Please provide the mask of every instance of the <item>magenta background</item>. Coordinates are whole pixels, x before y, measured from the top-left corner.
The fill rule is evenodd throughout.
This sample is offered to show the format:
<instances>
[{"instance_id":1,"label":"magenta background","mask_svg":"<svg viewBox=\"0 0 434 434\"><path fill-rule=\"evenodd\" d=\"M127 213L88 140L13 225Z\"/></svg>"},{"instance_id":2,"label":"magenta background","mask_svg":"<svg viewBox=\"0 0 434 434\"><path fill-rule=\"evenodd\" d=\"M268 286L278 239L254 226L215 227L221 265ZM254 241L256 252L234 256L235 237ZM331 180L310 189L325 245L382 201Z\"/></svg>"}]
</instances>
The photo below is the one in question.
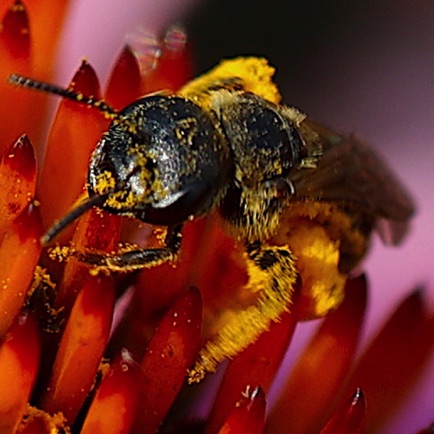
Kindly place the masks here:
<instances>
[{"instance_id":1,"label":"magenta background","mask_svg":"<svg viewBox=\"0 0 434 434\"><path fill-rule=\"evenodd\" d=\"M357 33L348 33L346 44L338 47L335 52L316 53L318 70L307 74L303 104L316 118L345 132L356 131L374 143L414 193L418 204L418 211L411 234L400 249L387 249L376 240L366 265L371 287L370 307L363 342L367 340L415 285L426 285L426 298L431 312L434 305L434 198L434 42L434 2L430 1L397 1L394 7L366 7L366 33L362 39ZM147 0L76 0L73 4L61 45L61 59L58 63L58 76L61 83L69 79L83 56L88 58L102 79L106 78L109 67L123 44L125 34L138 27L160 31L174 20L186 17L196 1ZM434 421L434 356L414 395L410 396L400 415L382 432L387 433L410 433ZM313 324L304 326L306 333L299 333L293 348L301 347L307 338L308 330L314 328Z\"/></svg>"},{"instance_id":2,"label":"magenta background","mask_svg":"<svg viewBox=\"0 0 434 434\"><path fill-rule=\"evenodd\" d=\"M152 32L164 32L167 26L184 18L198 0L71 0L69 12L59 50L61 54L57 69L58 76L67 81L85 56L96 70L103 83L115 58L125 44L126 37L129 33L144 30Z\"/></svg>"}]
</instances>

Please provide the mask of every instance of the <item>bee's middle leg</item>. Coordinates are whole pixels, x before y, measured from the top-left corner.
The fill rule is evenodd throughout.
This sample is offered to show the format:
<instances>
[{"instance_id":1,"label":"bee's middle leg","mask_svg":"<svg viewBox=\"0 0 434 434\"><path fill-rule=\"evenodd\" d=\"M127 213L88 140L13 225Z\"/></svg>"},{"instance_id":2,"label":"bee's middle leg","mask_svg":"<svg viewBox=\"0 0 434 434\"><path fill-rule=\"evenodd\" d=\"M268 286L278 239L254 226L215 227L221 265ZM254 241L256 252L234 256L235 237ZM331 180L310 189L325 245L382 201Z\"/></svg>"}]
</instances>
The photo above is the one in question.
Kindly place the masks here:
<instances>
[{"instance_id":1,"label":"bee's middle leg","mask_svg":"<svg viewBox=\"0 0 434 434\"><path fill-rule=\"evenodd\" d=\"M292 295L297 276L294 257L290 250L287 246L274 246L264 245L257 242L247 245L246 249L247 263L247 268L249 276L248 289L258 294L257 303L232 315L214 338L207 342L200 352L195 365L189 373L189 383L201 381L207 372L214 372L221 362L236 355L257 339L261 333L268 329L272 321L277 321L285 311L290 309Z\"/></svg>"}]
</instances>

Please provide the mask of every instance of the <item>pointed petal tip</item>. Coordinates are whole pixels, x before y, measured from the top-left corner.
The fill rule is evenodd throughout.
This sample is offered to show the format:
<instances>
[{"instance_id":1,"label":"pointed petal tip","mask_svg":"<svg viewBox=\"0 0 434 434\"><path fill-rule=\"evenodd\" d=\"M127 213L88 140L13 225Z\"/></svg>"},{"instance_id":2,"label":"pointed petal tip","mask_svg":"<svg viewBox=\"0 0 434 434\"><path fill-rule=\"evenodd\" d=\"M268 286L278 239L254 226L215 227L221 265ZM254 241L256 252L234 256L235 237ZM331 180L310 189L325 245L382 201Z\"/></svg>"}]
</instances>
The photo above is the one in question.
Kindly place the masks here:
<instances>
[{"instance_id":1,"label":"pointed petal tip","mask_svg":"<svg viewBox=\"0 0 434 434\"><path fill-rule=\"evenodd\" d=\"M245 433L256 434L260 434L263 432L264 426L266 403L265 395L261 388L257 387L253 388L249 387L241 399L237 403L221 428L218 433L221 434L241 434Z\"/></svg>"},{"instance_id":2,"label":"pointed petal tip","mask_svg":"<svg viewBox=\"0 0 434 434\"><path fill-rule=\"evenodd\" d=\"M317 432L319 428L323 426L329 414L333 411L336 397L342 390L342 386L348 375L349 370L354 359L366 310L367 292L363 277L348 281L343 303L333 312L326 317L298 360L289 378L286 383L284 391L271 411L268 424L273 433L280 434L288 431L301 432Z\"/></svg>"},{"instance_id":3,"label":"pointed petal tip","mask_svg":"<svg viewBox=\"0 0 434 434\"><path fill-rule=\"evenodd\" d=\"M65 327L53 367L49 384L45 391L42 401L44 409L51 413L62 411L68 421L73 422L93 385L108 339L112 320L115 297L113 284L109 277L94 279L89 279L83 286L76 299Z\"/></svg>"},{"instance_id":4,"label":"pointed petal tip","mask_svg":"<svg viewBox=\"0 0 434 434\"><path fill-rule=\"evenodd\" d=\"M36 160L34 151L32 146L26 135L22 135L19 139L13 142L1 159L0 168L0 184L2 188L0 192L0 206L2 210L0 217L0 227L8 225L24 211L28 207L35 195L36 181Z\"/></svg>"},{"instance_id":5,"label":"pointed petal tip","mask_svg":"<svg viewBox=\"0 0 434 434\"><path fill-rule=\"evenodd\" d=\"M137 58L128 45L126 45L119 56L113 68L105 93L108 103L118 110L122 109L137 99L141 96L141 87L142 87L140 66Z\"/></svg>"},{"instance_id":6,"label":"pointed petal tip","mask_svg":"<svg viewBox=\"0 0 434 434\"><path fill-rule=\"evenodd\" d=\"M364 432L365 423L366 401L363 391L359 388L357 388L353 396L339 409L335 412L321 431L321 434L348 434L346 433L361 434Z\"/></svg>"},{"instance_id":7,"label":"pointed petal tip","mask_svg":"<svg viewBox=\"0 0 434 434\"><path fill-rule=\"evenodd\" d=\"M70 86L71 89L77 92L80 92L87 96L92 96L96 98L101 98L100 86L98 78L94 69L89 62L85 59L83 59L79 67L75 73L71 81Z\"/></svg>"},{"instance_id":8,"label":"pointed petal tip","mask_svg":"<svg viewBox=\"0 0 434 434\"><path fill-rule=\"evenodd\" d=\"M2 158L1 163L5 167L1 169L2 173L7 168L8 170L13 171L27 179L34 179L36 172L36 160L33 146L28 137L27 134L22 134L17 140L13 141L11 145L6 150Z\"/></svg>"},{"instance_id":9,"label":"pointed petal tip","mask_svg":"<svg viewBox=\"0 0 434 434\"><path fill-rule=\"evenodd\" d=\"M40 212L40 208L37 203L31 202L28 205L14 221L14 225L21 240L34 239L40 249L40 239L42 235L43 231L42 226L42 220Z\"/></svg>"},{"instance_id":10,"label":"pointed petal tip","mask_svg":"<svg viewBox=\"0 0 434 434\"><path fill-rule=\"evenodd\" d=\"M126 350L122 350L111 364L111 368L102 380L98 387L87 414L81 432L83 434L89 434L97 432L108 434L125 434L130 433L131 428L135 415L138 402L140 384L142 379L139 365L135 361L130 353Z\"/></svg>"},{"instance_id":11,"label":"pointed petal tip","mask_svg":"<svg viewBox=\"0 0 434 434\"><path fill-rule=\"evenodd\" d=\"M269 330L265 332L253 343L230 361L225 373L216 397L214 403L211 413L208 420L208 426L211 432L221 425L228 415L239 398L240 394L244 391L249 384L260 384L262 389L267 393L289 345L295 330L297 321L297 314L285 313L282 317L279 322L272 323Z\"/></svg>"},{"instance_id":12,"label":"pointed petal tip","mask_svg":"<svg viewBox=\"0 0 434 434\"><path fill-rule=\"evenodd\" d=\"M351 376L347 390L360 384L369 399L369 409L366 420L366 428L369 432L379 430L399 409L400 405L426 367L426 363L434 345L434 335L432 331L433 318L429 317L426 313L425 299L423 295L423 290L419 287L407 296L398 306L382 327L361 356Z\"/></svg>"}]
</instances>

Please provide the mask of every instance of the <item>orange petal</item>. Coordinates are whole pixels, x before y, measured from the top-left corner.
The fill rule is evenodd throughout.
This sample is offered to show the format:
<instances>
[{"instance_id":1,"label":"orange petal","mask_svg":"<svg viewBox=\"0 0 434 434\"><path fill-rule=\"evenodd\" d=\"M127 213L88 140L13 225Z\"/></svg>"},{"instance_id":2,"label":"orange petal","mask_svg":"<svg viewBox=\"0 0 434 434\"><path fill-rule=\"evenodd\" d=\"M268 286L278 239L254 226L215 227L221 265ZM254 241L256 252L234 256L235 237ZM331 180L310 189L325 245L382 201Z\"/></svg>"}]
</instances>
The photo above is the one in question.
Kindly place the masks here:
<instances>
[{"instance_id":1,"label":"orange petal","mask_svg":"<svg viewBox=\"0 0 434 434\"><path fill-rule=\"evenodd\" d=\"M9 10L6 13L3 19L1 33L1 37L2 41L9 52L15 59L28 59L30 55L30 34L28 14L23 4L20 0L16 0Z\"/></svg>"},{"instance_id":2,"label":"orange petal","mask_svg":"<svg viewBox=\"0 0 434 434\"><path fill-rule=\"evenodd\" d=\"M40 252L40 244L39 239L42 234L42 227L39 209L30 203L13 222L10 228L7 232L0 246L0 283L1 287L0 296L0 336L3 336L6 331L12 323L15 316L21 308L33 277L34 270L38 261Z\"/></svg>"},{"instance_id":3,"label":"orange petal","mask_svg":"<svg viewBox=\"0 0 434 434\"><path fill-rule=\"evenodd\" d=\"M130 355L125 349L120 356L114 360L111 370L106 374L97 390L80 433L85 434L101 433L108 434L126 434L130 432L137 406L139 393L140 376L141 372L137 363L133 361Z\"/></svg>"},{"instance_id":4,"label":"orange petal","mask_svg":"<svg viewBox=\"0 0 434 434\"><path fill-rule=\"evenodd\" d=\"M160 324L147 349L146 354L142 362L142 368L144 375L134 432L142 434L155 433L184 382L188 369L191 365L196 355L199 343L200 329L202 314L201 298L199 292L195 290L191 290L179 297Z\"/></svg>"},{"instance_id":5,"label":"orange petal","mask_svg":"<svg viewBox=\"0 0 434 434\"><path fill-rule=\"evenodd\" d=\"M48 99L46 95L24 89L15 89L8 82L7 78L12 73L17 73L43 80L50 80L54 55L60 31L52 31L62 28L62 21L68 0L58 0L48 7L44 1L38 0L25 0L26 9L20 0L0 2L0 15L5 15L0 33L0 93L2 97L0 103L0 156L5 147L23 133L28 133L40 155L41 144L46 141L41 139L46 127L45 117ZM6 6L10 6L10 10L6 11Z\"/></svg>"},{"instance_id":6,"label":"orange petal","mask_svg":"<svg viewBox=\"0 0 434 434\"><path fill-rule=\"evenodd\" d=\"M73 204L82 193L86 181L90 156L105 129L109 123L97 109L88 107L69 100L62 100L60 105L48 139L46 154L42 171L39 196L42 203L43 217L46 226L51 226L55 220L67 213ZM88 63L83 62L72 80L71 88L88 96L100 97L100 93L98 81L94 71ZM64 232L58 239L64 240L68 237Z\"/></svg>"},{"instance_id":7,"label":"orange petal","mask_svg":"<svg viewBox=\"0 0 434 434\"><path fill-rule=\"evenodd\" d=\"M365 417L366 401L363 393L361 389L357 389L356 392L347 404L335 412L324 428L321 430L321 434L363 434L365 425Z\"/></svg>"},{"instance_id":8,"label":"orange petal","mask_svg":"<svg viewBox=\"0 0 434 434\"><path fill-rule=\"evenodd\" d=\"M72 241L74 248L78 251L94 250L104 252L109 252L114 250L119 240L121 218L98 209L92 209L81 218L78 223ZM89 268L88 266L73 258L71 258L66 265L61 283L60 282L56 303L58 307L63 307L67 314L73 304L78 292L86 283L90 279Z\"/></svg>"},{"instance_id":9,"label":"orange petal","mask_svg":"<svg viewBox=\"0 0 434 434\"><path fill-rule=\"evenodd\" d=\"M27 12L21 2L9 2L10 8L6 13L0 26L0 93L1 97L0 104L0 155L3 155L5 148L24 132L33 133L35 125L38 120L40 121L40 117L36 116L37 121L29 123L32 105L37 97L29 92L15 88L8 82L8 78L11 73L29 74L32 72L31 65L31 58L30 54L31 48L30 33Z\"/></svg>"},{"instance_id":10,"label":"orange petal","mask_svg":"<svg viewBox=\"0 0 434 434\"><path fill-rule=\"evenodd\" d=\"M296 323L296 318L294 314L285 313L282 317L279 323L273 323L268 331L262 334L259 339L232 360L228 367L214 403L212 411L207 426L207 432L212 433L217 431L227 417L242 393L249 386L258 385L266 392L268 391L294 332Z\"/></svg>"},{"instance_id":11,"label":"orange petal","mask_svg":"<svg viewBox=\"0 0 434 434\"><path fill-rule=\"evenodd\" d=\"M2 211L0 215L0 233L4 232L4 227L22 212L33 198L35 193L36 175L36 163L33 148L26 135L23 135L7 150L1 161L0 168L0 184L2 187L0 191L0 208Z\"/></svg>"},{"instance_id":12,"label":"orange petal","mask_svg":"<svg viewBox=\"0 0 434 434\"><path fill-rule=\"evenodd\" d=\"M268 432L275 434L291 432L318 432L332 413L336 400L336 396L341 390L342 384L347 376L357 345L366 305L366 283L363 277L348 282L346 288L346 295L343 303L336 311L327 316L316 334L299 359L290 377L283 393L270 416Z\"/></svg>"},{"instance_id":13,"label":"orange petal","mask_svg":"<svg viewBox=\"0 0 434 434\"><path fill-rule=\"evenodd\" d=\"M420 291L416 291L407 298L387 321L382 329L361 357L354 372L348 387L360 386L365 393L368 403L366 423L366 432L377 432L398 408L421 373L434 344L434 318L427 318L422 297Z\"/></svg>"},{"instance_id":14,"label":"orange petal","mask_svg":"<svg viewBox=\"0 0 434 434\"><path fill-rule=\"evenodd\" d=\"M127 45L122 52L117 61L110 77L106 92L106 100L111 106L119 110L123 109L129 104L137 99L142 95L141 88L141 79L140 68L137 59Z\"/></svg>"},{"instance_id":15,"label":"orange petal","mask_svg":"<svg viewBox=\"0 0 434 434\"><path fill-rule=\"evenodd\" d=\"M52 375L47 389L43 398L42 408L51 414L61 410L71 425L91 388L107 342L111 325L114 303L114 288L111 280L107 278L89 279L78 295L66 325L53 368Z\"/></svg>"},{"instance_id":16,"label":"orange petal","mask_svg":"<svg viewBox=\"0 0 434 434\"><path fill-rule=\"evenodd\" d=\"M44 81L51 77L52 66L63 24L70 2L69 0L57 0L47 7L47 3L43 0L26 0L25 2L28 8L31 24L32 38L35 42L33 47L34 69L36 76Z\"/></svg>"},{"instance_id":17,"label":"orange petal","mask_svg":"<svg viewBox=\"0 0 434 434\"><path fill-rule=\"evenodd\" d=\"M40 360L40 339L36 323L31 316L23 315L19 315L16 319L9 331L0 349L0 432L5 434L14 432L21 420L26 408L29 397L35 381Z\"/></svg>"},{"instance_id":18,"label":"orange petal","mask_svg":"<svg viewBox=\"0 0 434 434\"><path fill-rule=\"evenodd\" d=\"M252 434L262 434L264 428L265 406L266 408L265 396L261 389L257 388L251 392L235 405L232 411L223 426L218 432L220 434L243 434L247 433Z\"/></svg>"}]
</instances>

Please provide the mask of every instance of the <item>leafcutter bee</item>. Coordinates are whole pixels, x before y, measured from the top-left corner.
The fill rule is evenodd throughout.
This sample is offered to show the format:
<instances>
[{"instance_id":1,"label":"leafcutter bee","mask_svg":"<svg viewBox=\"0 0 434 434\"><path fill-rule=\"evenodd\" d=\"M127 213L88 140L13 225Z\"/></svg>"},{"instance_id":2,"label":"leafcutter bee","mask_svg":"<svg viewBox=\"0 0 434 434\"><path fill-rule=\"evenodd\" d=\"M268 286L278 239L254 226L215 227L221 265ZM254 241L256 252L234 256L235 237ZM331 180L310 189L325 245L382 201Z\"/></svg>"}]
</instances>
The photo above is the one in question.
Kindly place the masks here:
<instances>
[{"instance_id":1,"label":"leafcutter bee","mask_svg":"<svg viewBox=\"0 0 434 434\"><path fill-rule=\"evenodd\" d=\"M219 212L229 233L244 245L249 281L247 288L257 294L256 303L230 318L217 335L202 348L196 364L189 374L190 382L200 381L207 372L213 371L222 360L235 355L253 341L286 311L290 309L296 279L311 288L311 316L322 316L342 301L345 279L364 256L372 232L377 229L387 243L398 244L405 234L414 206L410 196L382 159L368 146L355 137L344 137L317 124L295 108L280 104L280 95L272 79L274 72L265 59L250 57L224 61L214 69L190 82L175 94L162 93L145 96L119 111L94 98L49 84L14 75L9 80L15 84L56 94L99 109L112 119L109 129L104 133L91 158L88 175L88 199L51 227L42 239L48 245L60 231L93 205L113 213L136 218L146 223L167 226L167 235L161 248L132 248L113 254L89 251L70 253L98 270L124 272L175 260L180 249L183 224L190 219L198 219L215 211Z\"/></svg>"}]
</instances>

